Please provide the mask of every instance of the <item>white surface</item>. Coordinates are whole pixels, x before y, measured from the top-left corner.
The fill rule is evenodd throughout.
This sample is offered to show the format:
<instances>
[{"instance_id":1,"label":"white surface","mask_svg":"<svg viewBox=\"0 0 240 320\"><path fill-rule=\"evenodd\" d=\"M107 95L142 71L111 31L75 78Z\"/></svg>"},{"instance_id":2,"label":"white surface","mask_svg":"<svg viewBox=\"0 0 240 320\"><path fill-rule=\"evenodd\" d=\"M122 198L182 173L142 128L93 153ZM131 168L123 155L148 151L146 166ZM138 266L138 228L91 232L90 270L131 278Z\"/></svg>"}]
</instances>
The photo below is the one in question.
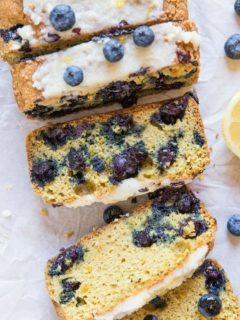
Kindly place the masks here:
<instances>
[{"instance_id":1,"label":"white surface","mask_svg":"<svg viewBox=\"0 0 240 320\"><path fill-rule=\"evenodd\" d=\"M192 43L196 49L199 47L199 35L194 31L185 31L180 27L175 26L172 22L152 26L155 36L154 42L146 48L139 47L134 43L132 35L126 36L124 44L124 57L118 63L111 63L106 60L103 53L104 44L111 40L108 38L96 42L92 41L75 46L64 51L57 52L46 56L45 60L37 69L33 75L33 86L40 90L45 98L56 97L74 94L86 95L90 93L96 93L96 91L112 82L120 80L124 81L130 74L138 72L142 68L151 67L151 73L176 64L178 47L176 42ZM63 79L63 75L67 67L72 65L80 67L83 71L84 77L83 81L80 85L73 87L67 84ZM52 83L56 84L53 87Z\"/></svg>"},{"instance_id":2,"label":"white surface","mask_svg":"<svg viewBox=\"0 0 240 320\"><path fill-rule=\"evenodd\" d=\"M121 319L126 316L130 315L141 308L150 301L158 294L161 294L168 291L178 287L185 281L192 276L196 269L202 265L209 250L209 246L204 245L191 254L188 259L181 268L179 268L172 273L159 283L148 289L142 291L136 295L128 298L125 301L110 312L100 316L95 315L95 320L108 320Z\"/></svg>"},{"instance_id":3,"label":"white surface","mask_svg":"<svg viewBox=\"0 0 240 320\"><path fill-rule=\"evenodd\" d=\"M11 78L7 65L1 64L0 91L0 131L1 135L0 144L1 155L0 178L0 213L4 210L11 210L12 216L7 219L0 215L0 300L1 320L57 320L43 283L43 272L46 260L57 252L59 248L72 244L79 236L88 232L94 227L103 224L102 217L104 206L100 205L75 210L69 209L47 207L49 212L49 217L44 217L40 215L41 208L45 208L40 199L36 198L32 192L29 181L24 144L24 139L27 132L41 124L41 123L28 121L17 111L11 88ZM195 190L199 191L199 197L206 202L209 209L218 220L218 230L217 241L211 256L218 259L229 274L236 291L240 297L240 240L231 236L227 233L226 224L228 218L231 214L240 213L240 160L230 153L223 142L221 134L221 118L228 101L235 92L239 90L240 78L240 61L230 61L224 58L223 46L225 41L231 34L240 32L240 19L235 16L233 8L233 0L191 0L191 16L196 19L202 36L202 71L200 83L196 87L200 96L202 112L210 145L213 149L211 154L212 164L203 176L203 180L196 180L193 185ZM74 235L69 239L65 239L66 233L74 230ZM133 206L128 203L122 203L122 207L127 210Z\"/></svg>"}]
</instances>

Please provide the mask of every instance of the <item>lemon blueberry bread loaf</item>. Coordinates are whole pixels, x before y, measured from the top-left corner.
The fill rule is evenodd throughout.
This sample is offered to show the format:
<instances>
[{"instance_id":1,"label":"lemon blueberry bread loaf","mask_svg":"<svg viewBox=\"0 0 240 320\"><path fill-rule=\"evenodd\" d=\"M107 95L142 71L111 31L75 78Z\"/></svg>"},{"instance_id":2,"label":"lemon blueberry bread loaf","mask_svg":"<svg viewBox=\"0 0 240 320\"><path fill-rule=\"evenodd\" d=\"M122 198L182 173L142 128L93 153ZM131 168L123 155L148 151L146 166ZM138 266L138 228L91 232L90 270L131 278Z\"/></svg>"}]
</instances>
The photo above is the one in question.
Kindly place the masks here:
<instances>
[{"instance_id":1,"label":"lemon blueberry bread loaf","mask_svg":"<svg viewBox=\"0 0 240 320\"><path fill-rule=\"evenodd\" d=\"M178 286L189 277L203 262L207 254L213 245L216 231L216 224L214 219L210 216L205 207L190 191L183 187L178 189L166 188L161 191L158 198L148 202L134 210L132 214L112 223L81 239L73 246L67 249L62 249L59 255L49 261L46 270L46 283L49 294L61 319L70 320L87 319L108 320L119 319L139 309L155 297L157 293L161 295Z\"/></svg>"},{"instance_id":2,"label":"lemon blueberry bread loaf","mask_svg":"<svg viewBox=\"0 0 240 320\"><path fill-rule=\"evenodd\" d=\"M178 88L189 85L197 81L199 73L199 38L194 24L189 21L179 23L166 23L155 25L151 27L141 26L132 33L118 37L105 36L96 38L90 41L65 50L48 55L39 57L34 60L17 64L12 67L13 82L16 99L21 111L31 118L46 119L61 116L87 108L101 106L117 102L126 107L133 105L139 96L174 88Z\"/></svg>"},{"instance_id":3,"label":"lemon blueberry bread loaf","mask_svg":"<svg viewBox=\"0 0 240 320\"><path fill-rule=\"evenodd\" d=\"M240 309L238 299L233 293L231 284L224 271L220 265L216 261L210 260L206 260L202 266L196 272L191 279L189 279L179 287L171 291L162 297L158 296L141 309L130 316L124 318L124 320L201 320L210 318L216 320L240 320Z\"/></svg>"},{"instance_id":4,"label":"lemon blueberry bread loaf","mask_svg":"<svg viewBox=\"0 0 240 320\"><path fill-rule=\"evenodd\" d=\"M1 0L0 5L0 46L2 58L12 63L19 61L20 59L27 58L54 51L88 40L95 35L108 32L117 34L120 32L125 32L139 25L145 24L150 25L154 23L166 21L180 21L188 18L187 0L107 0L98 2L93 0L71 0L64 1L48 0Z\"/></svg>"},{"instance_id":5,"label":"lemon blueberry bread loaf","mask_svg":"<svg viewBox=\"0 0 240 320\"><path fill-rule=\"evenodd\" d=\"M207 143L201 118L195 96L190 92L179 98L161 103L156 103L83 118L60 124L47 126L34 131L27 137L27 150L31 179L34 191L48 203L73 207L89 205L95 202L112 203L134 196L150 192L168 185L182 184L191 180L203 171L209 162L209 156Z\"/></svg>"}]
</instances>

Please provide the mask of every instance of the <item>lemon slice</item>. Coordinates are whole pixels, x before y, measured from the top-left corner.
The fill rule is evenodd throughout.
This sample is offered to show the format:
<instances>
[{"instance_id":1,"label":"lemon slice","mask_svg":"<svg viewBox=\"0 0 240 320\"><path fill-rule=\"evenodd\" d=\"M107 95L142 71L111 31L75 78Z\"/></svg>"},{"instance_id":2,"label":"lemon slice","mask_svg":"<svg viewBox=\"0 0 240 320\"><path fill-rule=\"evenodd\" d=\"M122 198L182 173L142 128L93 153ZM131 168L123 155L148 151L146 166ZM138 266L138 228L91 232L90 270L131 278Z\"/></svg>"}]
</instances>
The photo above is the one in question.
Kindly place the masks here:
<instances>
[{"instance_id":1,"label":"lemon slice","mask_svg":"<svg viewBox=\"0 0 240 320\"><path fill-rule=\"evenodd\" d=\"M224 138L227 145L230 150L236 155L240 158L240 92L239 92L233 96L228 105L223 119L222 128Z\"/></svg>"}]
</instances>

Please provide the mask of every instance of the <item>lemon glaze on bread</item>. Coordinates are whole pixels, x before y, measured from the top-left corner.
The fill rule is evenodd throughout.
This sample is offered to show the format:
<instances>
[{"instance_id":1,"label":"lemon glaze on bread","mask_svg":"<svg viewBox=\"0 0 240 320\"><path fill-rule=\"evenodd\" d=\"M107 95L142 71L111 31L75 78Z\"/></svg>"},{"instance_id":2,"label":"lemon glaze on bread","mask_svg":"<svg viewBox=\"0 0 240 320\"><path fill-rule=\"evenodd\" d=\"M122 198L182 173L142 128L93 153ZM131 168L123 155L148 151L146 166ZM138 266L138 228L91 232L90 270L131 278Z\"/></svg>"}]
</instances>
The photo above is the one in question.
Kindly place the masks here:
<instances>
[{"instance_id":1,"label":"lemon glaze on bread","mask_svg":"<svg viewBox=\"0 0 240 320\"><path fill-rule=\"evenodd\" d=\"M152 315L158 318L158 320L200 320L207 319L199 312L198 307L199 301L202 296L208 294L212 291L215 291L220 299L222 306L219 314L210 318L216 320L240 320L240 309L238 299L233 293L232 286L226 274L220 265L215 260L206 260L202 266L195 273L191 279L189 279L179 287L171 291L162 297L158 297L138 311L129 316L124 318L124 320L143 320L148 315Z\"/></svg>"},{"instance_id":2,"label":"lemon glaze on bread","mask_svg":"<svg viewBox=\"0 0 240 320\"><path fill-rule=\"evenodd\" d=\"M179 285L188 277L202 264L205 257L213 245L216 231L216 222L209 214L206 209L193 194L184 187L176 189L166 188L160 191L159 197L135 209L131 215L112 223L81 239L72 247L62 250L60 254L48 262L46 273L46 284L51 298L61 319L71 320L84 319L119 319L142 307L158 293L163 294L167 291Z\"/></svg>"},{"instance_id":3,"label":"lemon glaze on bread","mask_svg":"<svg viewBox=\"0 0 240 320\"><path fill-rule=\"evenodd\" d=\"M43 127L32 132L27 139L27 149L31 179L34 191L47 203L77 207L91 204L95 202L112 203L152 191L168 185L181 183L191 180L203 171L209 162L209 156L207 143L196 97L188 93L181 97L169 101L140 106L123 110L88 117L60 124Z\"/></svg>"},{"instance_id":4,"label":"lemon glaze on bread","mask_svg":"<svg viewBox=\"0 0 240 320\"><path fill-rule=\"evenodd\" d=\"M200 69L199 48L199 38L194 23L190 21L185 21L181 23L165 23L152 26L152 30L155 34L155 41L149 46L144 48L137 46L134 42L132 33L116 37L122 44L124 48L124 56L120 61L113 63L108 62L103 53L103 48L112 37L107 36L98 38L93 40L59 52L37 58L33 61L22 62L12 67L13 82L16 99L20 110L30 118L48 119L61 116L84 109L99 107L118 102L127 107L136 103L138 97L149 94L191 85L197 81ZM68 68L74 67L82 71L82 82L73 86L68 83L64 75Z\"/></svg>"},{"instance_id":5,"label":"lemon glaze on bread","mask_svg":"<svg viewBox=\"0 0 240 320\"><path fill-rule=\"evenodd\" d=\"M107 0L99 3L93 0L64 1L64 5L70 5L76 17L76 22L68 31L57 31L50 23L49 17L52 10L60 2L53 0L48 1L42 0L2 0L0 3L0 45L1 57L11 63L15 63L22 59L30 58L39 55L44 54L68 47L84 41L88 41L94 36L105 33L112 32L118 33L122 30L127 30L132 29L139 25L149 25L156 23L167 21L180 21L188 18L187 0L143 0L139 1L133 0ZM105 19L102 19L103 15Z\"/></svg>"}]
</instances>

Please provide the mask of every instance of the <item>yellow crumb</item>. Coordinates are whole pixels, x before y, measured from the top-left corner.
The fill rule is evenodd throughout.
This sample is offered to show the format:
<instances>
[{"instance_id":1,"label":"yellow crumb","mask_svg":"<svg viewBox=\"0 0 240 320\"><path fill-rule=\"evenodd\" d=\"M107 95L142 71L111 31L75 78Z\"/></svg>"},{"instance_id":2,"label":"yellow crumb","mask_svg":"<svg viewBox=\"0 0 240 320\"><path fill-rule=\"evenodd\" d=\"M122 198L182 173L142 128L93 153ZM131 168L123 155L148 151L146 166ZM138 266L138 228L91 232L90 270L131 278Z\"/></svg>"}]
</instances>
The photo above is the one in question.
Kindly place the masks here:
<instances>
[{"instance_id":1,"label":"yellow crumb","mask_svg":"<svg viewBox=\"0 0 240 320\"><path fill-rule=\"evenodd\" d=\"M203 180L203 176L201 175L199 175L198 178L199 181L202 181Z\"/></svg>"},{"instance_id":2,"label":"yellow crumb","mask_svg":"<svg viewBox=\"0 0 240 320\"><path fill-rule=\"evenodd\" d=\"M125 6L126 0L117 0L116 6L118 6L116 7L120 9L123 8Z\"/></svg>"},{"instance_id":3,"label":"yellow crumb","mask_svg":"<svg viewBox=\"0 0 240 320\"><path fill-rule=\"evenodd\" d=\"M67 239L71 238L74 234L74 232L73 231L69 231L69 232L64 233L64 238Z\"/></svg>"},{"instance_id":4,"label":"yellow crumb","mask_svg":"<svg viewBox=\"0 0 240 320\"><path fill-rule=\"evenodd\" d=\"M50 216L49 215L48 210L46 208L42 208L40 211L41 216L46 217Z\"/></svg>"}]
</instances>

